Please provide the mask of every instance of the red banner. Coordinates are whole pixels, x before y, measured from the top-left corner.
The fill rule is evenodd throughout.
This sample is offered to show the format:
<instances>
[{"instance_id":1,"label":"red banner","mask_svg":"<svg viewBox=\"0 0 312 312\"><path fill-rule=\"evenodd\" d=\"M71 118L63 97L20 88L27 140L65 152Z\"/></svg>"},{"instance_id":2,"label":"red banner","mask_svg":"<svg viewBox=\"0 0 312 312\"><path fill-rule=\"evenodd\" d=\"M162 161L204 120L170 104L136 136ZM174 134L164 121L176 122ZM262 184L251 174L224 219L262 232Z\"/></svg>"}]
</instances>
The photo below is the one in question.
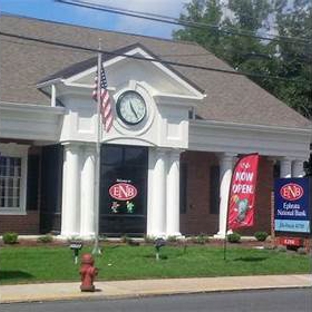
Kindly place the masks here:
<instances>
[{"instance_id":1,"label":"red banner","mask_svg":"<svg viewBox=\"0 0 312 312\"><path fill-rule=\"evenodd\" d=\"M231 180L230 191L228 207L228 223L227 228L233 230L240 227L248 227L253 226L254 220L255 198L258 170L259 154L251 154L243 157L238 160L233 171L232 179Z\"/></svg>"}]
</instances>

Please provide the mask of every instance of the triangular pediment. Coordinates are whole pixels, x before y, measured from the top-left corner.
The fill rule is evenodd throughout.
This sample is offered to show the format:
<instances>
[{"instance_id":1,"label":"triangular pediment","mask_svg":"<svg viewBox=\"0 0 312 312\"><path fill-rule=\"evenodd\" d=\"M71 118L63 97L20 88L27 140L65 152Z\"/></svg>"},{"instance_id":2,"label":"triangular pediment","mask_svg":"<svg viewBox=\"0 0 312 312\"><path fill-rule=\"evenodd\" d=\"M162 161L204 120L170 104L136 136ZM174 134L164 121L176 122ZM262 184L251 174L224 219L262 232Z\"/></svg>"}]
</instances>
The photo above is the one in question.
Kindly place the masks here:
<instances>
[{"instance_id":1,"label":"triangular pediment","mask_svg":"<svg viewBox=\"0 0 312 312\"><path fill-rule=\"evenodd\" d=\"M148 85L155 95L176 95L184 97L193 97L199 99L204 98L204 91L190 81L171 66L168 62L164 62L143 46L140 44L136 44L106 54L102 54L102 61L105 69L109 89L116 90L128 85L130 81L144 82L144 84ZM77 63L54 74L41 81L39 85L46 84L50 81L60 80L67 86L71 86L91 89L94 85L94 78L96 74L98 58L94 57L81 62Z\"/></svg>"}]
</instances>

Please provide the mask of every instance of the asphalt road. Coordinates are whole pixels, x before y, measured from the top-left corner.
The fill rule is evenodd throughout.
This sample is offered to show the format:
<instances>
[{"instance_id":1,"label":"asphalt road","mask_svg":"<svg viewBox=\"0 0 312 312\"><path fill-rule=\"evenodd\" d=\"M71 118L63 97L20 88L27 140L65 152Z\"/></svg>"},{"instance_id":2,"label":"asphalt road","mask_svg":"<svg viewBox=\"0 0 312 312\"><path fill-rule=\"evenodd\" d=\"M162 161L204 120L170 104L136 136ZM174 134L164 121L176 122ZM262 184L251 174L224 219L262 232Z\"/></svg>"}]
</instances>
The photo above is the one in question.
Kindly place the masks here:
<instances>
[{"instance_id":1,"label":"asphalt road","mask_svg":"<svg viewBox=\"0 0 312 312\"><path fill-rule=\"evenodd\" d=\"M309 289L297 289L236 292L180 295L130 299L91 301L75 301L59 302L37 303L13 304L6 304L0 305L1 312L94 312L98 312L102 311L109 312L172 312L201 312L205 311L210 312L261 312L312 312L312 288Z\"/></svg>"}]
</instances>

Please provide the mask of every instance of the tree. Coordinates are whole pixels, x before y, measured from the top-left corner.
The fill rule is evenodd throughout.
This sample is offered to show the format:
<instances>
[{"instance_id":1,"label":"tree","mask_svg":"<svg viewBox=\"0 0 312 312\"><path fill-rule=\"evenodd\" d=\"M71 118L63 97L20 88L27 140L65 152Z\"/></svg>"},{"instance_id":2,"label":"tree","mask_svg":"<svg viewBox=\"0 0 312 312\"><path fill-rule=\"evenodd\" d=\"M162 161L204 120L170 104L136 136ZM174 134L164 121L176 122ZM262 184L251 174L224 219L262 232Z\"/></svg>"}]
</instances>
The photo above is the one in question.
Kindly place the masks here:
<instances>
[{"instance_id":1,"label":"tree","mask_svg":"<svg viewBox=\"0 0 312 312\"><path fill-rule=\"evenodd\" d=\"M223 58L228 62L236 69L243 72L253 72L264 75L268 75L269 74L268 70L272 62L273 52L273 47L263 43L259 38L261 30L266 26L268 18L272 11L271 1L263 0L228 0L227 10L232 12L233 17L231 18L225 16L223 24L224 29L228 29L232 32L232 36L225 36L223 42L225 49L225 54ZM252 78L254 81L263 86L263 82L262 79Z\"/></svg>"},{"instance_id":2,"label":"tree","mask_svg":"<svg viewBox=\"0 0 312 312\"><path fill-rule=\"evenodd\" d=\"M208 25L212 25L212 27L208 27L204 30L200 27L187 27L178 31L174 32L174 37L181 40L190 41L195 41L202 46L212 52L216 54L222 53L219 48L222 35L218 29L219 26L221 26L221 19L223 15L222 11L221 0L211 0L207 1L203 0L192 0L191 3L186 4L187 15L181 14L180 16L180 20L185 23L189 22L204 23Z\"/></svg>"},{"instance_id":3,"label":"tree","mask_svg":"<svg viewBox=\"0 0 312 312\"><path fill-rule=\"evenodd\" d=\"M312 5L310 0L295 0L292 7L287 9L287 0L280 0L275 3L276 12L277 30L280 35L295 38L307 38L304 40L289 41L285 40L274 43L277 54L276 58L278 63L275 74L290 79L298 80L298 83L280 83L276 85L274 92L277 96L306 117L312 119L312 83L311 85L312 72Z\"/></svg>"},{"instance_id":4,"label":"tree","mask_svg":"<svg viewBox=\"0 0 312 312\"><path fill-rule=\"evenodd\" d=\"M195 41L228 63L237 70L271 76L279 76L293 80L298 80L298 83L283 81L267 78L251 78L257 83L305 116L312 119L311 88L311 57L312 51L311 40L312 36L311 19L312 4L310 0L295 0L291 3L287 0L229 0L224 6L220 0L192 0L192 2L186 5L186 14L180 14L180 21L189 21L204 24L209 24L210 26L198 28L186 27L173 33L174 38L184 40ZM270 41L260 39L267 31L274 29L281 37L308 38L304 40L291 40L283 39Z\"/></svg>"}]
</instances>

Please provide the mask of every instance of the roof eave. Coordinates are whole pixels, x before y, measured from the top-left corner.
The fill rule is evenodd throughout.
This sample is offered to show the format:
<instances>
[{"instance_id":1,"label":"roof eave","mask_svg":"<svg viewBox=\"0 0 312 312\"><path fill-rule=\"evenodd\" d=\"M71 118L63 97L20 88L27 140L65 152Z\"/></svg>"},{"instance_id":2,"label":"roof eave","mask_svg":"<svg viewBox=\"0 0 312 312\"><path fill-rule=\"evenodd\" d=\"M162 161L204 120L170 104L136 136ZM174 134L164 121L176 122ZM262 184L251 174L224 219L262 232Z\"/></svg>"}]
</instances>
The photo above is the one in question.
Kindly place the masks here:
<instances>
[{"instance_id":1,"label":"roof eave","mask_svg":"<svg viewBox=\"0 0 312 312\"><path fill-rule=\"evenodd\" d=\"M295 134L307 135L312 138L312 122L309 126L295 127L287 127L266 125L248 124L237 123L233 122L229 122L210 120L205 119L201 120L195 119L197 120L190 120L191 124L201 127L209 127L213 126L213 127L238 129L245 130L257 130L263 132L291 133Z\"/></svg>"},{"instance_id":2,"label":"roof eave","mask_svg":"<svg viewBox=\"0 0 312 312\"><path fill-rule=\"evenodd\" d=\"M57 78L49 80L41 82L40 82L35 86L39 89L47 88L46 87L60 83L63 83L63 79L61 78Z\"/></svg>"}]
</instances>

